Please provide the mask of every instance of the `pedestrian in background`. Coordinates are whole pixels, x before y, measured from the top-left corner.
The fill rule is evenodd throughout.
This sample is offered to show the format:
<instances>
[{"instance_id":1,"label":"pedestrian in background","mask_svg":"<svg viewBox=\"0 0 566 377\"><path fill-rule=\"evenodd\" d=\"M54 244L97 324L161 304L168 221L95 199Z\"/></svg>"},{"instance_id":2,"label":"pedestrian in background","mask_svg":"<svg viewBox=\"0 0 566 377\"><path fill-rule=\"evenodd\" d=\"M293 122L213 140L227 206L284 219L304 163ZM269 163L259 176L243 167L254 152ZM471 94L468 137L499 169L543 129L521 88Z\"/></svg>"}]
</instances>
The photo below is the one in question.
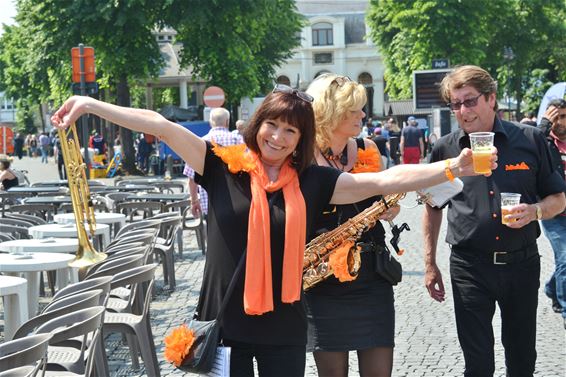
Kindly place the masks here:
<instances>
[{"instance_id":1,"label":"pedestrian in background","mask_svg":"<svg viewBox=\"0 0 566 377\"><path fill-rule=\"evenodd\" d=\"M346 376L348 371L349 351L357 351L360 376L390 376L392 371L395 324L395 311L392 285L376 273L373 262L376 253L385 247L385 231L379 220L374 227L364 232L358 240L357 246L362 247L361 266L356 280L343 282L332 276L305 292L308 324L308 335L307 352L313 352L319 376ZM313 107L316 121L316 138L315 161L317 165L330 167L336 170L357 173L383 170L383 165L376 144L369 138L357 138L364 115L363 108L367 102L365 86L352 81L347 77L330 74L317 76L306 92L314 97ZM353 204L328 206L315 222L314 228L317 235L333 230L373 204L381 197L371 197ZM380 217L385 220L391 220L399 214L399 206L390 209ZM366 166L366 169L360 170L360 166Z\"/></svg>"},{"instance_id":2,"label":"pedestrian in background","mask_svg":"<svg viewBox=\"0 0 566 377\"><path fill-rule=\"evenodd\" d=\"M13 141L14 147L14 152L17 157L21 160L23 156L24 139L23 138L21 134L22 133L17 133Z\"/></svg>"},{"instance_id":3,"label":"pedestrian in background","mask_svg":"<svg viewBox=\"0 0 566 377\"><path fill-rule=\"evenodd\" d=\"M465 359L465 376L492 376L494 372L494 341L492 321L497 303L501 312L502 332L501 336L506 358L507 376L532 376L535 370L537 305L540 274L540 258L536 242L540 232L538 220L552 218L565 209L566 203L564 192L566 185L551 162L544 135L537 128L504 121L497 117L497 83L483 68L469 65L457 68L446 75L441 84L441 95L454 113L460 128L437 140L431 155L431 162L457 156L465 148L470 146L469 134L473 132L494 132L494 144L498 151L499 167L488 177L463 177L464 190L450 200L448 206L448 229L445 241L451 245L450 272L458 337ZM442 220L442 210L426 205L423 220L425 251L425 284L431 297L440 302L445 301L445 291L441 273L436 263L436 248ZM511 214L506 216L507 225L502 225L501 192L521 193L521 204L511 207Z\"/></svg>"},{"instance_id":4,"label":"pedestrian in background","mask_svg":"<svg viewBox=\"0 0 566 377\"><path fill-rule=\"evenodd\" d=\"M400 148L404 164L419 164L420 160L423 156L424 147L421 132L418 128L418 124L413 116L408 117L408 125L402 129L400 144Z\"/></svg>"},{"instance_id":5,"label":"pedestrian in background","mask_svg":"<svg viewBox=\"0 0 566 377\"><path fill-rule=\"evenodd\" d=\"M45 132L40 134L39 139L39 144L41 155L41 162L47 164L48 162L48 155L49 151L50 139L47 133Z\"/></svg>"},{"instance_id":6,"label":"pedestrian in background","mask_svg":"<svg viewBox=\"0 0 566 377\"><path fill-rule=\"evenodd\" d=\"M126 108L102 102L87 96L72 96L52 115L52 123L59 128L67 128L82 115L89 112L135 131L157 135L195 170L195 181L208 190L210 208L207 229L209 234L202 288L197 307L197 318L206 321L216 319L226 290L240 260L245 263L223 317L221 325L221 336L224 345L230 347L230 376L254 376L254 358L260 376L303 376L305 371L306 320L302 298L302 276L305 239L312 237L314 220L329 205L347 204L376 195L410 191L441 183L454 176L473 175L471 150L467 149L451 161L413 166L401 166L382 172L353 175L333 169L313 165L315 137L315 122L309 94L278 84L257 109L244 134L245 145L214 147L182 126L167 120L158 113L144 109ZM496 152L491 155L491 168L496 168Z\"/></svg>"},{"instance_id":7,"label":"pedestrian in background","mask_svg":"<svg viewBox=\"0 0 566 377\"><path fill-rule=\"evenodd\" d=\"M400 158L401 154L400 150L400 146L401 130L397 122L394 118L390 118L387 123L389 128L389 146L390 158L393 165L400 165Z\"/></svg>"},{"instance_id":8,"label":"pedestrian in background","mask_svg":"<svg viewBox=\"0 0 566 377\"><path fill-rule=\"evenodd\" d=\"M215 143L222 146L227 146L240 144L244 143L242 136L239 133L235 134L229 131L230 112L224 108L214 108L210 114L210 124L211 128L209 132L201 138L204 140ZM202 215L206 218L208 211L208 194L204 189L195 183L194 178L194 170L186 163L183 173L188 177L188 184L191 201L191 212L194 218L198 218Z\"/></svg>"},{"instance_id":9,"label":"pedestrian in background","mask_svg":"<svg viewBox=\"0 0 566 377\"><path fill-rule=\"evenodd\" d=\"M565 330L566 328L566 211L565 211L552 218L541 221L542 228L554 251L555 268L554 272L545 285L545 293L552 301L552 307L555 312L562 314ZM541 121L540 127L546 136L553 164L563 179L565 179L566 163L566 102L563 98L550 101L546 111Z\"/></svg>"},{"instance_id":10,"label":"pedestrian in background","mask_svg":"<svg viewBox=\"0 0 566 377\"><path fill-rule=\"evenodd\" d=\"M236 127L237 128L232 131L233 134L241 135L239 136L243 135L244 129L246 125L246 123L244 120L238 119L235 124Z\"/></svg>"}]
</instances>

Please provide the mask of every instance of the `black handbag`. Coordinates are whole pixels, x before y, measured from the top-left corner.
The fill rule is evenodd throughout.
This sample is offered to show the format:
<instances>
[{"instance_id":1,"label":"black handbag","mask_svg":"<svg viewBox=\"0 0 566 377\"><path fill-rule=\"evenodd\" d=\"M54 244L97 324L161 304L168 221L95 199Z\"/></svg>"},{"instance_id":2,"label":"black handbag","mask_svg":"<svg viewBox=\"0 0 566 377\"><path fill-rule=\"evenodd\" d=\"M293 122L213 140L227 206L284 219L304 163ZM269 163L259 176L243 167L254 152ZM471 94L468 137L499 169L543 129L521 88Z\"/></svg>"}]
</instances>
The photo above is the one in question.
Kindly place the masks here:
<instances>
[{"instance_id":1,"label":"black handbag","mask_svg":"<svg viewBox=\"0 0 566 377\"><path fill-rule=\"evenodd\" d=\"M218 313L216 319L208 321L201 321L194 319L188 324L188 328L194 332L195 341L191 347L191 351L183 361L179 369L187 372L196 373L207 373L211 371L217 354L217 348L220 343L220 332L223 315L236 284L237 279L242 270L246 254L245 250L227 289Z\"/></svg>"},{"instance_id":2,"label":"black handbag","mask_svg":"<svg viewBox=\"0 0 566 377\"><path fill-rule=\"evenodd\" d=\"M400 263L397 259L392 256L387 246L382 246L376 245L374 259L374 268L376 273L377 273L391 284L396 286L402 279L402 267Z\"/></svg>"}]
</instances>

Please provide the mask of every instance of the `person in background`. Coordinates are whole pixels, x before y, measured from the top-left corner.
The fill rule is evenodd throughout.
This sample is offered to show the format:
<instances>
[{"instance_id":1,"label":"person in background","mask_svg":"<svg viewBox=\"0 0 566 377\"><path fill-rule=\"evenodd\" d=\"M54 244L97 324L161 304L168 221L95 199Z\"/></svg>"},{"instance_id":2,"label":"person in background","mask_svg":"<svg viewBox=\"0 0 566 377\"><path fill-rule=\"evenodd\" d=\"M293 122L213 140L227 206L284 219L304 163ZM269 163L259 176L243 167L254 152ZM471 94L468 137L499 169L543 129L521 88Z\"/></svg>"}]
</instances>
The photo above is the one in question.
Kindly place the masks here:
<instances>
[{"instance_id":1,"label":"person in background","mask_svg":"<svg viewBox=\"0 0 566 377\"><path fill-rule=\"evenodd\" d=\"M554 253L555 269L552 275L545 285L545 293L552 301L552 307L555 312L562 314L565 330L566 328L566 211L564 211L552 218L541 221L542 228L552 247ZM552 160L552 164L560 174L562 178L566 180L566 100L562 99L551 100L541 121L540 127L546 137Z\"/></svg>"},{"instance_id":2,"label":"person in background","mask_svg":"<svg viewBox=\"0 0 566 377\"><path fill-rule=\"evenodd\" d=\"M41 154L41 162L47 164L48 162L48 155L49 151L50 139L47 133L45 132L39 136L39 143Z\"/></svg>"},{"instance_id":3,"label":"person in background","mask_svg":"<svg viewBox=\"0 0 566 377\"><path fill-rule=\"evenodd\" d=\"M233 134L242 135L243 135L244 129L246 125L246 123L244 120L238 119L235 124L236 128L236 129L232 131Z\"/></svg>"},{"instance_id":4,"label":"person in background","mask_svg":"<svg viewBox=\"0 0 566 377\"><path fill-rule=\"evenodd\" d=\"M533 127L507 122L497 116L497 83L487 71L477 66L459 66L445 76L440 87L442 97L454 113L460 127L437 141L431 154L431 162L456 156L470 146L469 134L475 132L493 132L500 163L489 177L464 177L463 191L448 201L448 228L445 241L451 245L450 273L457 331L465 362L464 376L493 376L495 367L494 351L493 318L496 306L499 305L502 328L501 338L505 351L505 363L508 376L532 376L535 369L536 353L536 330L540 261L536 240L541 235L538 220L552 218L564 210L566 203L564 192L566 185L552 164L543 133ZM436 249L443 217L442 210L426 204L423 218L425 261L425 285L431 297L441 303L446 299L442 276L436 262ZM509 209L511 214L505 215L506 225L502 223L501 192L521 193L521 203Z\"/></svg>"},{"instance_id":5,"label":"person in background","mask_svg":"<svg viewBox=\"0 0 566 377\"><path fill-rule=\"evenodd\" d=\"M55 136L54 147L54 155L56 159L57 163L58 173L60 181L61 180L65 180L66 178L66 171L63 154L61 143L61 141L58 134Z\"/></svg>"},{"instance_id":6,"label":"person in background","mask_svg":"<svg viewBox=\"0 0 566 377\"><path fill-rule=\"evenodd\" d=\"M375 226L362 234L356 245L362 248L360 269L356 280L341 283L334 275L305 292L308 324L308 335L307 352L313 352L319 376L348 376L349 351L357 351L360 376L390 376L392 369L395 326L395 315L392 285L376 273L372 260L377 252L385 247L385 231L379 221ZM348 77L324 74L317 77L306 91L314 97L313 107L316 121L316 138L315 161L317 165L330 167L340 172L345 171L353 174L371 171L381 171L384 167L375 143L367 138L357 138L364 115L363 108L367 100L364 86L352 81ZM373 204L381 197L371 197L353 204L328 206L315 223L316 235L331 231ZM399 212L398 205L383 214L381 218L392 220Z\"/></svg>"},{"instance_id":7,"label":"person in background","mask_svg":"<svg viewBox=\"0 0 566 377\"><path fill-rule=\"evenodd\" d=\"M17 177L14 172L10 169L11 161L12 163L12 158L6 155L0 155L0 190L8 190L12 187L18 186L19 182Z\"/></svg>"},{"instance_id":8,"label":"person in background","mask_svg":"<svg viewBox=\"0 0 566 377\"><path fill-rule=\"evenodd\" d=\"M99 134L97 130L93 130L91 136L89 140L89 148L97 149L98 153L98 154L105 155L107 150L107 147L105 139Z\"/></svg>"},{"instance_id":9,"label":"person in background","mask_svg":"<svg viewBox=\"0 0 566 377\"><path fill-rule=\"evenodd\" d=\"M388 146L388 139L382 135L385 128L376 128L374 132L374 136L370 138L376 145L378 149L381 156L382 162L382 168L385 169L389 167L390 163L389 153Z\"/></svg>"},{"instance_id":10,"label":"person in background","mask_svg":"<svg viewBox=\"0 0 566 377\"><path fill-rule=\"evenodd\" d=\"M401 154L400 149L401 130L397 122L394 118L390 118L387 123L389 130L389 146L390 158L393 165L397 165L401 164L400 159Z\"/></svg>"},{"instance_id":11,"label":"person in background","mask_svg":"<svg viewBox=\"0 0 566 377\"><path fill-rule=\"evenodd\" d=\"M201 139L224 146L235 145L244 143L242 136L229 131L229 127L230 115L229 111L224 108L214 108L210 114L210 120L211 130ZM188 184L191 201L191 212L193 217L197 218L201 216L207 217L208 209L208 194L204 189L195 183L194 178L194 170L186 163L183 173L188 177Z\"/></svg>"},{"instance_id":12,"label":"person in background","mask_svg":"<svg viewBox=\"0 0 566 377\"><path fill-rule=\"evenodd\" d=\"M537 118L534 112L528 112L525 116L520 122L520 123L529 125L535 127L537 126Z\"/></svg>"},{"instance_id":13,"label":"person in background","mask_svg":"<svg viewBox=\"0 0 566 377\"><path fill-rule=\"evenodd\" d=\"M418 128L418 124L413 116L408 117L408 125L404 127L401 134L400 144L401 156L402 154L404 164L419 164L421 158L423 158L424 145L421 133Z\"/></svg>"},{"instance_id":14,"label":"person in background","mask_svg":"<svg viewBox=\"0 0 566 377\"><path fill-rule=\"evenodd\" d=\"M303 376L305 371L307 327L302 294L302 277L304 250L307 238L313 237L315 219L330 205L348 204L379 195L411 191L445 182L452 177L473 175L472 152L467 148L458 157L438 163L395 167L379 173L352 174L334 169L313 165L315 138L315 123L311 96L292 88L278 84L257 109L244 133L245 145L222 147L203 140L187 129L150 110L122 107L102 102L88 96L72 96L51 117L56 128L66 128L87 112L132 130L156 135L174 150L195 172L195 181L206 189L209 195L208 242L202 287L195 318L205 321L215 319L229 282L240 259L245 263L223 317L221 335L224 345L230 347L230 376L254 376L254 361L260 376ZM491 169L497 168L495 150L491 157Z\"/></svg>"},{"instance_id":15,"label":"person in background","mask_svg":"<svg viewBox=\"0 0 566 377\"><path fill-rule=\"evenodd\" d=\"M17 157L21 160L23 156L24 139L21 134L22 133L17 133L13 141L14 147L14 152Z\"/></svg>"}]
</instances>

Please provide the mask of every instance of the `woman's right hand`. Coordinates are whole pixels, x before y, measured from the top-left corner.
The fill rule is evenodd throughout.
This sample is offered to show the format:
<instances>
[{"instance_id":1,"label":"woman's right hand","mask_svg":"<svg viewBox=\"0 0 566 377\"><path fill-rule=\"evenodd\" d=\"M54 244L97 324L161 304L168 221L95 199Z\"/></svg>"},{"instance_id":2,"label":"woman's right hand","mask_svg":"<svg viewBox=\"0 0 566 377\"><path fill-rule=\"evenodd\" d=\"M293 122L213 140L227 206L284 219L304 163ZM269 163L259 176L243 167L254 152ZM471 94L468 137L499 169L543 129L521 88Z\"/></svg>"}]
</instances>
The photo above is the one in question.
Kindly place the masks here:
<instances>
[{"instance_id":1,"label":"woman's right hand","mask_svg":"<svg viewBox=\"0 0 566 377\"><path fill-rule=\"evenodd\" d=\"M87 106L89 102L96 101L91 98L87 96L72 96L64 102L62 106L51 116L51 121L56 128L65 129L75 122L82 115L86 113Z\"/></svg>"},{"instance_id":2,"label":"woman's right hand","mask_svg":"<svg viewBox=\"0 0 566 377\"><path fill-rule=\"evenodd\" d=\"M486 174L479 174L474 172L473 161L473 154L471 149L467 148L463 149L458 157L451 160L450 168L455 176L477 176L479 175L490 176L492 171L496 169L498 165L496 161L498 158L497 154L497 150L494 146L492 149L492 154L490 158L491 164L491 171Z\"/></svg>"}]
</instances>

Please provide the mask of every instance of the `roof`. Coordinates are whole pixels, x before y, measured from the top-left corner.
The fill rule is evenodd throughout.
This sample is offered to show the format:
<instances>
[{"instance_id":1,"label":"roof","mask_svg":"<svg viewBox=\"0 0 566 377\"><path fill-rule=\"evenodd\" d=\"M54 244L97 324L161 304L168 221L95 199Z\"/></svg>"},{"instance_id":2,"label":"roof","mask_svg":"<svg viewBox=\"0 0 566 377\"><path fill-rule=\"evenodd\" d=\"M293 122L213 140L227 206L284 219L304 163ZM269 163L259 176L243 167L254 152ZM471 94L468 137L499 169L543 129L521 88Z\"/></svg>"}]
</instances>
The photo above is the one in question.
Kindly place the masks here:
<instances>
[{"instance_id":1,"label":"roof","mask_svg":"<svg viewBox=\"0 0 566 377\"><path fill-rule=\"evenodd\" d=\"M314 15L334 15L348 13L365 13L369 6L369 0L296 0L297 9L301 14L309 16Z\"/></svg>"},{"instance_id":2,"label":"roof","mask_svg":"<svg viewBox=\"0 0 566 377\"><path fill-rule=\"evenodd\" d=\"M408 100L402 100L388 101L384 103L384 112L385 116L413 115L418 114L431 114L433 109L413 109L413 99Z\"/></svg>"}]
</instances>

